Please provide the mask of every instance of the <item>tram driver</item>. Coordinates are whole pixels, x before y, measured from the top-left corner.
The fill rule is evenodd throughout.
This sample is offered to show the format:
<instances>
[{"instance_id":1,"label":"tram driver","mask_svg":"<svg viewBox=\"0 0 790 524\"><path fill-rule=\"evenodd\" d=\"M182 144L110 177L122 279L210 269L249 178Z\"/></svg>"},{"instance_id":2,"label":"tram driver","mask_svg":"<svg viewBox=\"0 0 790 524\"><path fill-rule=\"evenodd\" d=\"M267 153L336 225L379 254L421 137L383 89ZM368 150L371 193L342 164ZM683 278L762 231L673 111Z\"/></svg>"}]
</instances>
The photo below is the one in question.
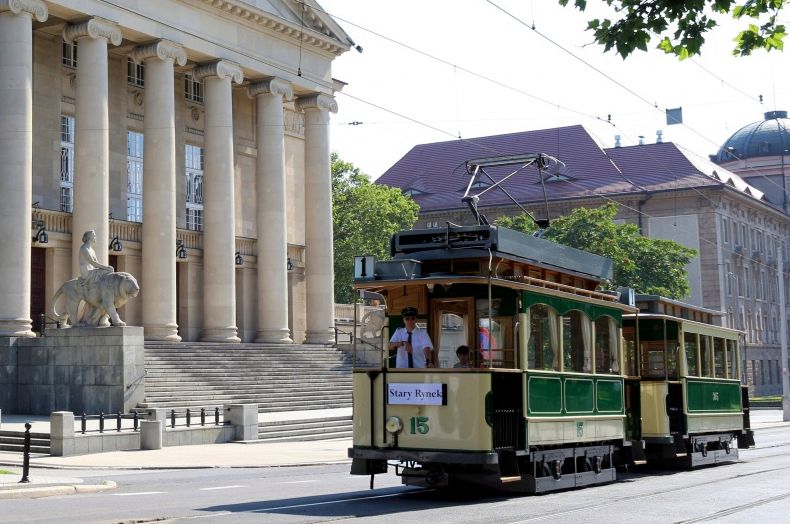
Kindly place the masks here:
<instances>
[{"instance_id":1,"label":"tram driver","mask_svg":"<svg viewBox=\"0 0 790 524\"><path fill-rule=\"evenodd\" d=\"M401 312L401 316L406 326L396 329L390 340L389 350L397 350L396 359L396 368L419 368L434 367L433 352L434 348L427 330L416 326L417 309L413 307L406 307Z\"/></svg>"}]
</instances>

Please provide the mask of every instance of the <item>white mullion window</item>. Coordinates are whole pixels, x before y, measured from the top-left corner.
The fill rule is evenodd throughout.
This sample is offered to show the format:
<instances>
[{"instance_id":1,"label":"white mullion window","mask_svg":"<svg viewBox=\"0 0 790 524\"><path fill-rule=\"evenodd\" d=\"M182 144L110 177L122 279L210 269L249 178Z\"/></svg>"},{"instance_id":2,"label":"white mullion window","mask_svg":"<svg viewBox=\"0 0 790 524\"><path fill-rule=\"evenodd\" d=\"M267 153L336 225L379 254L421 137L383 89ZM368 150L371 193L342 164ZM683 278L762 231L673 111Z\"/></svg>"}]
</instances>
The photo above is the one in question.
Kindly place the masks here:
<instances>
[{"instance_id":1,"label":"white mullion window","mask_svg":"<svg viewBox=\"0 0 790 524\"><path fill-rule=\"evenodd\" d=\"M202 147L187 144L185 147L186 185L186 228L191 230L202 231L203 227L203 196L204 156Z\"/></svg>"},{"instance_id":2,"label":"white mullion window","mask_svg":"<svg viewBox=\"0 0 790 524\"><path fill-rule=\"evenodd\" d=\"M127 220L134 222L142 222L143 216L143 203L142 199L143 181L144 134L138 132L128 131L127 136Z\"/></svg>"},{"instance_id":3,"label":"white mullion window","mask_svg":"<svg viewBox=\"0 0 790 524\"><path fill-rule=\"evenodd\" d=\"M71 43L64 41L62 43L62 64L68 67L76 68L77 64L77 44L76 40Z\"/></svg>"},{"instance_id":4,"label":"white mullion window","mask_svg":"<svg viewBox=\"0 0 790 524\"><path fill-rule=\"evenodd\" d=\"M185 74L185 95L186 99L199 103L203 103L204 100L203 95L203 83L199 80L195 80L191 74Z\"/></svg>"},{"instance_id":5,"label":"white mullion window","mask_svg":"<svg viewBox=\"0 0 790 524\"><path fill-rule=\"evenodd\" d=\"M143 64L138 64L133 61L131 57L127 57L127 82L132 85L140 87L144 87L144 78L145 68Z\"/></svg>"},{"instance_id":6,"label":"white mullion window","mask_svg":"<svg viewBox=\"0 0 790 524\"><path fill-rule=\"evenodd\" d=\"M75 120L73 116L69 116L61 115L61 151L60 174L60 210L66 212L72 212L73 206L73 188L74 166L74 142Z\"/></svg>"}]
</instances>

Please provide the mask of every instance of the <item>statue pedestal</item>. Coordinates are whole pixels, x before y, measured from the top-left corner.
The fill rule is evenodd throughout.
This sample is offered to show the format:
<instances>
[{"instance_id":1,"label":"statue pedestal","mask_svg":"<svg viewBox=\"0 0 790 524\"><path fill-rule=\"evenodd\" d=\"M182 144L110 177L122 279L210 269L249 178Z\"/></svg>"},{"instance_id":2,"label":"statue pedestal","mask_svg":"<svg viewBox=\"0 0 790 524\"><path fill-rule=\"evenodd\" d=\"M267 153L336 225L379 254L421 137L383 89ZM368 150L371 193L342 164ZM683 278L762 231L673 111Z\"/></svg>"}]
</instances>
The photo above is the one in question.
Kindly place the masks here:
<instances>
[{"instance_id":1,"label":"statue pedestal","mask_svg":"<svg viewBox=\"0 0 790 524\"><path fill-rule=\"evenodd\" d=\"M49 415L53 411L70 411L78 415L84 413L89 414L127 412L145 399L145 372L143 328L126 326L98 328L78 327L66 329L47 329L44 337L30 339L16 338L16 365L17 413Z\"/></svg>"}]
</instances>

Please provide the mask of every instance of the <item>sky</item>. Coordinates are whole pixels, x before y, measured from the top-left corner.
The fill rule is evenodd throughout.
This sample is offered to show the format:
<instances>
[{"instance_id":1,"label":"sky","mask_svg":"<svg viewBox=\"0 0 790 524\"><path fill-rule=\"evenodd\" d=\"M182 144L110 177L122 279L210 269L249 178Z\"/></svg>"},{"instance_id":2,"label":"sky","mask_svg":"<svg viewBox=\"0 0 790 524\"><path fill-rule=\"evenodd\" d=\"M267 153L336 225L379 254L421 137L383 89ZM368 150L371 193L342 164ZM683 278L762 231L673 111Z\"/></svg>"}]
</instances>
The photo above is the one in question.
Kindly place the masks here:
<instances>
[{"instance_id":1,"label":"sky","mask_svg":"<svg viewBox=\"0 0 790 524\"><path fill-rule=\"evenodd\" d=\"M375 180L417 144L582 124L602 147L614 147L617 134L623 146L655 141L659 129L665 142L674 142L707 160L739 128L762 119L765 111L790 109L790 52L758 52L748 57L732 57L733 39L744 23L720 16L721 25L706 40L701 56L683 61L654 48L656 42L625 60L593 43L591 33L585 30L588 19L607 14L603 0L589 0L587 13L559 5L557 0L371 0L319 0L321 7L336 19L362 51L350 50L334 61L332 77L348 84L336 96L339 112L332 116L331 149ZM684 125L667 125L665 109L682 107ZM790 12L783 13L784 23L790 25Z\"/></svg>"}]
</instances>

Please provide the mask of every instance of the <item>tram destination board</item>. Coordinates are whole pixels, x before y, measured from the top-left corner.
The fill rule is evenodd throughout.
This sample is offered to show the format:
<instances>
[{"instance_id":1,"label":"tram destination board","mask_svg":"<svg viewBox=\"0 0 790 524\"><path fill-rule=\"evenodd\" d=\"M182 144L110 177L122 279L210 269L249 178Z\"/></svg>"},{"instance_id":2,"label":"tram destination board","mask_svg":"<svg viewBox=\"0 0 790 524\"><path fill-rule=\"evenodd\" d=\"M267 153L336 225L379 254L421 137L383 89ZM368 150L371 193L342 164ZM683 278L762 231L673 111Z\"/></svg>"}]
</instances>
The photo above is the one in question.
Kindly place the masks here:
<instances>
[{"instance_id":1,"label":"tram destination board","mask_svg":"<svg viewBox=\"0 0 790 524\"><path fill-rule=\"evenodd\" d=\"M439 383L390 383L388 386L388 404L393 405L447 405L447 384Z\"/></svg>"}]
</instances>

